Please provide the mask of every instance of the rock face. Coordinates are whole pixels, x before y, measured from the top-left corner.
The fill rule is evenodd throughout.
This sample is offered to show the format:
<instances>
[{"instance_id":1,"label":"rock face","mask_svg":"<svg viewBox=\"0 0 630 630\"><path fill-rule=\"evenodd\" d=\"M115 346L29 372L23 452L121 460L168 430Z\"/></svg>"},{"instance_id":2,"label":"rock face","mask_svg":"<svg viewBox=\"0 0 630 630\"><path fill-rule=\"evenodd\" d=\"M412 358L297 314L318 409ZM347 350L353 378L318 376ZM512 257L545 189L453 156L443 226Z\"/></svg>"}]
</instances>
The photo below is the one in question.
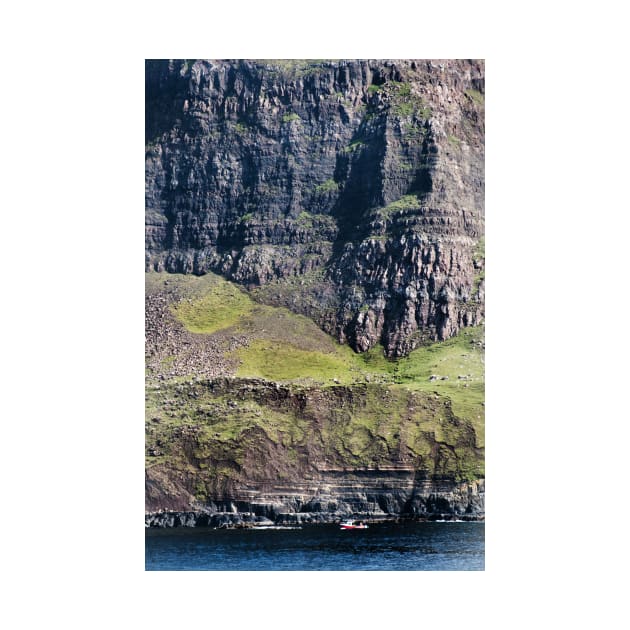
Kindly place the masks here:
<instances>
[{"instance_id":1,"label":"rock face","mask_svg":"<svg viewBox=\"0 0 630 630\"><path fill-rule=\"evenodd\" d=\"M213 501L192 511L189 506L174 506L170 509L146 512L145 525L149 527L207 526L221 527L276 524L331 523L343 518L352 517L378 521L393 517L401 517L432 520L440 518L455 518L465 520L484 520L485 481L455 483L447 479L441 481L421 479L411 470L392 470L394 471L345 473L340 471L324 473L320 479L283 485L267 484L267 493L261 493L259 489L243 490L233 499L222 501Z\"/></svg>"},{"instance_id":2,"label":"rock face","mask_svg":"<svg viewBox=\"0 0 630 630\"><path fill-rule=\"evenodd\" d=\"M425 341L448 338L464 326L479 324L483 317L484 66L482 61L282 61L168 60L146 62L146 268L201 275L211 270L248 287L261 302L288 307L313 318L322 328L361 352L381 342L389 356L403 356Z\"/></svg>"},{"instance_id":3,"label":"rock face","mask_svg":"<svg viewBox=\"0 0 630 630\"><path fill-rule=\"evenodd\" d=\"M448 398L373 384L315 387L284 385L258 379L219 378L205 381L159 385L154 394L165 397L163 416L150 419L146 440L149 458L155 461L146 470L146 510L151 514L150 525L164 521L154 515L160 511L199 511L210 513L250 513L277 521L290 522L293 518L286 514L305 514L320 521L353 514L368 516L404 515L427 518L434 514L480 517L484 514L483 449L472 426L454 414ZM190 422L192 408L196 410L196 422Z\"/></svg>"},{"instance_id":4,"label":"rock face","mask_svg":"<svg viewBox=\"0 0 630 630\"><path fill-rule=\"evenodd\" d=\"M478 334L484 315L484 63L476 60L166 60L146 62L146 267L147 273L146 318L146 526L258 526L323 522L356 515L370 519L398 517L478 519L484 516L483 379L475 367L482 349ZM300 370L273 376L267 365L292 360ZM319 380L305 373L310 364L333 371ZM459 338L408 354L429 342L448 339L460 332ZM323 330L362 354L342 350Z\"/></svg>"}]
</instances>

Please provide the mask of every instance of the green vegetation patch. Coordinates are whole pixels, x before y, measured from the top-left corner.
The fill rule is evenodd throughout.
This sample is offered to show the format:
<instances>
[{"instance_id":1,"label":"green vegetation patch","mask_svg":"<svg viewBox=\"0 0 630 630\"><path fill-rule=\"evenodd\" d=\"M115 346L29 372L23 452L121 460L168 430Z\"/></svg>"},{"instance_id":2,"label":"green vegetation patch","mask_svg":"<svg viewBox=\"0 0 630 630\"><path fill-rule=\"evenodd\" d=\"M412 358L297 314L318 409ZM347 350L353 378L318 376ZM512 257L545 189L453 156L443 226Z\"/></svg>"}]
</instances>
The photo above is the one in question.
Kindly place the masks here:
<instances>
[{"instance_id":1,"label":"green vegetation patch","mask_svg":"<svg viewBox=\"0 0 630 630\"><path fill-rule=\"evenodd\" d=\"M315 194L325 194L330 193L337 192L339 188L339 184L333 179L331 178L318 185L314 189Z\"/></svg>"},{"instance_id":2,"label":"green vegetation patch","mask_svg":"<svg viewBox=\"0 0 630 630\"><path fill-rule=\"evenodd\" d=\"M327 354L333 352L341 352L344 356L353 352L346 346L342 346L324 332L310 319L304 316L296 314L283 307L277 307L255 304L250 314L242 319L237 329L253 339L264 339L275 343L292 345L301 350L322 352Z\"/></svg>"},{"instance_id":3,"label":"green vegetation patch","mask_svg":"<svg viewBox=\"0 0 630 630\"><path fill-rule=\"evenodd\" d=\"M219 280L205 288L201 296L193 298L187 298L173 306L173 311L177 319L191 332L209 334L236 324L253 310L254 304L246 293L237 288L234 284Z\"/></svg>"},{"instance_id":4,"label":"green vegetation patch","mask_svg":"<svg viewBox=\"0 0 630 630\"><path fill-rule=\"evenodd\" d=\"M380 343L365 352L356 355L357 364L367 372L392 377L396 374L398 367L398 361L394 359L390 359L385 356L383 347Z\"/></svg>"},{"instance_id":5,"label":"green vegetation patch","mask_svg":"<svg viewBox=\"0 0 630 630\"><path fill-rule=\"evenodd\" d=\"M476 105L483 106L485 103L485 98L484 94L479 91L475 89L469 89L464 92L471 98L471 99Z\"/></svg>"},{"instance_id":6,"label":"green vegetation patch","mask_svg":"<svg viewBox=\"0 0 630 630\"><path fill-rule=\"evenodd\" d=\"M379 345L360 355L346 345L340 345L309 319L282 308L258 304L233 284L211 273L201 277L147 273L147 292L161 290L167 282L169 287L176 286L179 299L172 308L175 315L191 332L209 334L231 327L234 331L246 335L249 343L235 352L240 363L237 376L258 378L305 386L336 387L346 385L371 387L378 383L396 397L417 394L437 405L448 404L453 416L474 427L476 448L484 445L484 327L465 328L454 338L416 349L405 358L387 359ZM149 394L156 404L147 404L148 418L154 415L171 424L176 419L168 417L174 410L162 404L164 400L162 392L150 390ZM177 423L192 423L215 412L191 401L191 406L181 408L177 413ZM368 405L374 412L363 411L352 416L374 435L378 432L379 399L375 399ZM359 454L359 441L368 439L363 431L348 448ZM315 284L321 279L321 269L312 274ZM234 438L221 429L218 434L227 440ZM164 358L166 365L174 359L171 355ZM301 276L295 278L295 283L304 282ZM173 387L184 382L172 380ZM434 434L442 435L437 427Z\"/></svg>"},{"instance_id":7,"label":"green vegetation patch","mask_svg":"<svg viewBox=\"0 0 630 630\"><path fill-rule=\"evenodd\" d=\"M239 350L238 354L241 364L237 372L237 376L248 377L259 377L276 381L288 381L326 383L334 379L344 383L352 382L357 376L353 371L354 367L351 354L340 347L335 349L331 352L325 352L314 350L304 350L292 344L268 339L259 339L252 342L248 347Z\"/></svg>"},{"instance_id":8,"label":"green vegetation patch","mask_svg":"<svg viewBox=\"0 0 630 630\"><path fill-rule=\"evenodd\" d=\"M262 440L267 439L276 444L281 444L287 451L289 459L297 460L297 454L293 450L304 441L309 425L308 421L296 414L292 408L276 408L256 400L255 396L244 398L233 393L214 394L212 390L201 384L187 385L165 384L158 390L148 391L146 408L147 420L146 438L147 452L146 467L168 463L171 468L201 472L201 477L207 480L237 476L249 449L259 447Z\"/></svg>"},{"instance_id":9,"label":"green vegetation patch","mask_svg":"<svg viewBox=\"0 0 630 630\"><path fill-rule=\"evenodd\" d=\"M292 386L279 389L259 384L252 387L226 384L218 391L202 383L185 387L169 385L150 392L147 408L147 468L167 464L171 469L195 473L195 482L209 485L198 487L199 495L212 494L212 484L221 479L238 478L244 470L249 477L281 476L305 456L323 456L328 464L365 468L386 466L402 457L409 463L430 473L449 474L461 479L483 476L483 457L475 447L475 435L471 425L453 416L449 400L420 392L412 392L380 385L355 385L351 387ZM163 416L156 421L155 413Z\"/></svg>"},{"instance_id":10,"label":"green vegetation patch","mask_svg":"<svg viewBox=\"0 0 630 630\"><path fill-rule=\"evenodd\" d=\"M393 88L393 93L400 98L405 98L411 96L411 87L409 83L400 82L396 81L392 81L388 84Z\"/></svg>"},{"instance_id":11,"label":"green vegetation patch","mask_svg":"<svg viewBox=\"0 0 630 630\"><path fill-rule=\"evenodd\" d=\"M296 113L287 113L282 116L282 119L281 119L283 123L289 123L293 121L299 121L301 120L300 116Z\"/></svg>"},{"instance_id":12,"label":"green vegetation patch","mask_svg":"<svg viewBox=\"0 0 630 630\"><path fill-rule=\"evenodd\" d=\"M414 392L382 385L355 385L351 389L340 388L338 398L317 396L306 407L304 413L318 420L327 461L340 461L344 465L372 468L387 464L401 456L411 463L431 473L448 474L461 479L477 478L483 474L483 458L476 449L474 431L470 425L454 416L449 399L421 392Z\"/></svg>"},{"instance_id":13,"label":"green vegetation patch","mask_svg":"<svg viewBox=\"0 0 630 630\"><path fill-rule=\"evenodd\" d=\"M254 216L253 213L249 212L240 217L238 220L240 224L246 224L251 222Z\"/></svg>"},{"instance_id":14,"label":"green vegetation patch","mask_svg":"<svg viewBox=\"0 0 630 630\"><path fill-rule=\"evenodd\" d=\"M296 222L299 226L305 228L309 228L309 229L313 227L313 217L310 213L306 211L302 211L297 217Z\"/></svg>"},{"instance_id":15,"label":"green vegetation patch","mask_svg":"<svg viewBox=\"0 0 630 630\"><path fill-rule=\"evenodd\" d=\"M388 85L388 93L391 103L390 107L392 112L399 117L404 118L416 116L426 120L431 117L432 113L431 109L419 95L412 93L410 83L390 82Z\"/></svg>"},{"instance_id":16,"label":"green vegetation patch","mask_svg":"<svg viewBox=\"0 0 630 630\"><path fill-rule=\"evenodd\" d=\"M407 356L397 361L396 381L399 386L416 391L432 392L451 400L453 413L458 417L470 421L476 432L479 442L476 446L483 446L484 426L485 370L483 349L484 339L484 326L462 329L458 335L448 340L417 349ZM437 378L431 380L432 375Z\"/></svg>"},{"instance_id":17,"label":"green vegetation patch","mask_svg":"<svg viewBox=\"0 0 630 630\"><path fill-rule=\"evenodd\" d=\"M420 199L415 195L406 195L384 207L378 208L375 212L385 217L389 216L398 211L411 210L420 209Z\"/></svg>"}]
</instances>

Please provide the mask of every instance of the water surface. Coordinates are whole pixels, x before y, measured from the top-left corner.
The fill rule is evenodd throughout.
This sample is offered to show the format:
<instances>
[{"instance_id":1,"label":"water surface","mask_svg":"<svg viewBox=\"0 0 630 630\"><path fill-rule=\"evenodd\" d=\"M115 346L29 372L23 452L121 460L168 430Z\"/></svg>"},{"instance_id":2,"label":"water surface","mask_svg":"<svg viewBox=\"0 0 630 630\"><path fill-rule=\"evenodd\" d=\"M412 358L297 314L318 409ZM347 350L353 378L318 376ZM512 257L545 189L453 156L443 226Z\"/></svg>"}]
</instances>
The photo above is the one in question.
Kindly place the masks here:
<instances>
[{"instance_id":1,"label":"water surface","mask_svg":"<svg viewBox=\"0 0 630 630\"><path fill-rule=\"evenodd\" d=\"M147 529L145 540L145 568L152 571L221 570L235 571L346 570L392 570L407 571L484 570L484 523L466 522L427 522L423 523L387 523L371 525L369 529L344 531L337 525L306 525L299 529L267 529L263 530L195 528Z\"/></svg>"}]
</instances>

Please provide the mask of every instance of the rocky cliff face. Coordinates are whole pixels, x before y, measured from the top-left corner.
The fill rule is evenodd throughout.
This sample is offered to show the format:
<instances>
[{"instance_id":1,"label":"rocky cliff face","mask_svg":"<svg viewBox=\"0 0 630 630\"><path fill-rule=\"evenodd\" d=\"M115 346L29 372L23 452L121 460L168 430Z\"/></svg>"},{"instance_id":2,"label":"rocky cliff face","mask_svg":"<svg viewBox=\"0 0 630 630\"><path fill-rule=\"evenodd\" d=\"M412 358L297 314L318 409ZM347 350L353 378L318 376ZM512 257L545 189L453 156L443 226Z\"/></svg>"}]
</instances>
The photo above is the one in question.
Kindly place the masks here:
<instances>
[{"instance_id":1,"label":"rocky cliff face","mask_svg":"<svg viewBox=\"0 0 630 630\"><path fill-rule=\"evenodd\" d=\"M146 273L146 523L151 526L190 524L238 525L268 519L283 523L303 519L324 523L353 513L373 519L404 515L423 518L478 518L483 516L484 440L483 419L483 328L467 328L451 340L413 351L407 358L387 359L376 349L357 355L320 330L313 322L285 309L258 304L236 286L211 272L201 276L159 273Z\"/></svg>"},{"instance_id":2,"label":"rocky cliff face","mask_svg":"<svg viewBox=\"0 0 630 630\"><path fill-rule=\"evenodd\" d=\"M484 62L465 60L425 61L264 61L148 61L146 65L146 269L198 274L215 271L249 288L259 301L284 306L312 317L323 329L362 352L381 342L389 356L405 355L425 341L452 337L461 327L478 324L483 319Z\"/></svg>"},{"instance_id":3,"label":"rocky cliff face","mask_svg":"<svg viewBox=\"0 0 630 630\"><path fill-rule=\"evenodd\" d=\"M164 60L146 62L146 409L146 505L148 526L211 524L324 521L348 515L482 518L484 509L483 342L484 288L484 64L469 60L419 61Z\"/></svg>"},{"instance_id":4,"label":"rocky cliff face","mask_svg":"<svg viewBox=\"0 0 630 630\"><path fill-rule=\"evenodd\" d=\"M427 520L447 519L452 520L484 520L485 481L454 483L448 479L440 481L423 479L414 470L399 470L342 472L338 471L323 473L316 479L303 480L296 483L268 483L262 493L259 487L243 488L238 495L227 500L218 499L201 504L193 499L189 503L172 501L170 508L148 511L145 516L145 527L205 526L224 527L265 523L272 524L330 523L350 517L376 521L400 517Z\"/></svg>"},{"instance_id":5,"label":"rocky cliff face","mask_svg":"<svg viewBox=\"0 0 630 630\"><path fill-rule=\"evenodd\" d=\"M162 414L149 419L147 438L149 461L146 477L146 505L149 525L163 524L159 511L193 511L203 514L220 512L247 513L285 522L298 513L322 521L353 514L375 517L401 514L425 518L433 514L482 517L484 510L483 449L472 425L455 414L448 398L373 384L327 387L283 385L257 379L220 378L167 386L163 384L149 394L155 399L163 396ZM195 423L189 422L195 408Z\"/></svg>"}]
</instances>

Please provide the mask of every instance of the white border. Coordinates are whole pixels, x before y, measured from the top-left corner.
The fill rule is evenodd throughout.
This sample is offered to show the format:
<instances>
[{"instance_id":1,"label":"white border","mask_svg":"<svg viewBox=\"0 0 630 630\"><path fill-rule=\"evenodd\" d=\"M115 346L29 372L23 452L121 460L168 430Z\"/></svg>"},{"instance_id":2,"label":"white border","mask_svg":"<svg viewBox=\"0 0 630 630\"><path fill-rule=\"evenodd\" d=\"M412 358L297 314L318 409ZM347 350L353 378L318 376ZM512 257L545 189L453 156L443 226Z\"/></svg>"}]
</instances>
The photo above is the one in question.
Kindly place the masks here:
<instances>
[{"instance_id":1,"label":"white border","mask_svg":"<svg viewBox=\"0 0 630 630\"><path fill-rule=\"evenodd\" d=\"M615 490L627 457L622 429L625 406L616 404L615 395L625 384L624 252L625 231L617 226L628 205L620 184L626 177L625 68L620 65L623 21L605 1L594 12L588 5L536 3L500 6L454 2L428 6L403 3L243 3L229 7L199 2L89 5L60 2L4 10L3 173L6 179L2 263L5 286L5 439L4 478L5 574L11 577L5 615L18 615L26 628L63 623L66 628L192 621L266 627L321 624L373 628L401 623L479 628L495 623L523 628L575 624L604 626L618 617L622 582L613 578L612 565L627 534L619 527L627 511L624 495ZM478 573L339 575L150 574L144 572L142 519L143 307L143 73L145 57L323 57L403 58L470 57L487 58L487 259L488 507L486 572Z\"/></svg>"}]
</instances>

